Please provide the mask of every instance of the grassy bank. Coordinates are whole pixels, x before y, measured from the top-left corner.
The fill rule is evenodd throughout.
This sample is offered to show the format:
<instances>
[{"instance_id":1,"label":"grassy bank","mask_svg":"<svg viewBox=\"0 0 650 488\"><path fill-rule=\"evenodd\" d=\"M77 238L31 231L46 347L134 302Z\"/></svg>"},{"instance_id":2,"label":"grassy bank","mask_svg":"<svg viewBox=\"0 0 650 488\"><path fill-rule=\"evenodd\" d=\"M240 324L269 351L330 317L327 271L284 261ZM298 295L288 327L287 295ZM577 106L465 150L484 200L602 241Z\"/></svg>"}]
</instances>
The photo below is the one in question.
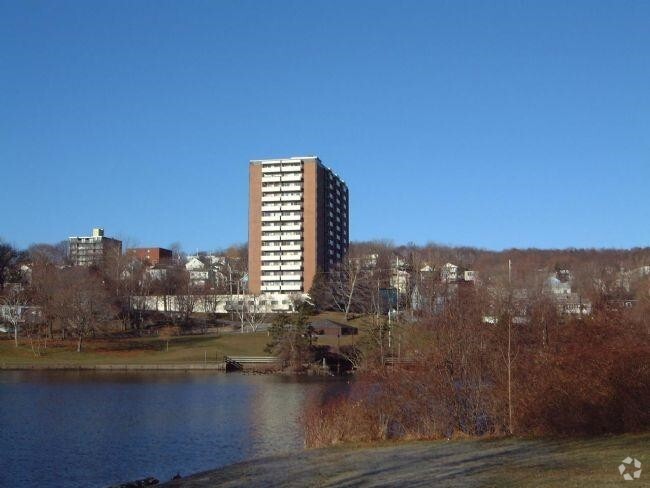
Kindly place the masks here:
<instances>
[{"instance_id":1,"label":"grassy bank","mask_svg":"<svg viewBox=\"0 0 650 488\"><path fill-rule=\"evenodd\" d=\"M20 339L18 348L14 347L14 342L6 335L0 342L0 365L25 364L41 365L56 364L86 365L97 364L140 364L193 363L207 361L223 361L223 356L265 356L269 354L263 350L270 339L266 332L243 333L229 331L223 334L174 336L170 338L168 350L166 340L156 336L148 337L85 339L82 353L76 353L76 343L74 339L68 341L56 340L48 341L47 348L41 348L41 356L35 356L28 340L24 338ZM317 344L334 346L349 344L358 338L346 336L339 339L330 336L318 338ZM342 314L334 312L328 312L317 317L344 322ZM365 325L362 317L350 322L363 332Z\"/></svg>"},{"instance_id":2,"label":"grassy bank","mask_svg":"<svg viewBox=\"0 0 650 488\"><path fill-rule=\"evenodd\" d=\"M393 444L386 444L375 447L344 447L309 450L287 455L264 458L234 465L169 483L163 486L188 488L255 486L459 486L465 487L482 486L514 487L519 486L554 487L579 486L619 486L624 481L617 468L628 455L638 459L647 467L650 463L650 434L567 440L463 440ZM635 482L640 486L647 486L648 472Z\"/></svg>"},{"instance_id":3,"label":"grassy bank","mask_svg":"<svg viewBox=\"0 0 650 488\"><path fill-rule=\"evenodd\" d=\"M41 356L35 356L28 342L23 340L18 348L14 347L13 341L5 340L0 341L0 364L28 363L41 365L66 363L75 364L151 364L203 362L207 357L207 361L222 361L225 355L268 355L263 351L268 340L267 333L250 333L246 334L230 333L214 336L178 336L170 339L168 351L166 341L157 337L137 338L103 339L89 340L84 343L84 350L80 353L76 353L76 341L49 341L47 349L41 349Z\"/></svg>"}]
</instances>

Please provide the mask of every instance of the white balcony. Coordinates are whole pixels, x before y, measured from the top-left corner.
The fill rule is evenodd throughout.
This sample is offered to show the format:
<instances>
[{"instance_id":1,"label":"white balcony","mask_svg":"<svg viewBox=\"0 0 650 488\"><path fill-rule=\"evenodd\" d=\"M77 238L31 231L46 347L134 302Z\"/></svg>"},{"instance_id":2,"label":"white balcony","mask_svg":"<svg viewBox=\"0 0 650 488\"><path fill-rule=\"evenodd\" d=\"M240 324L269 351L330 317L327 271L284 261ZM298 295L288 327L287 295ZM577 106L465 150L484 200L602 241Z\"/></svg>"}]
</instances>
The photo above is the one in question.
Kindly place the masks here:
<instances>
[{"instance_id":1,"label":"white balcony","mask_svg":"<svg viewBox=\"0 0 650 488\"><path fill-rule=\"evenodd\" d=\"M301 263L293 264L286 264L282 263L281 268L282 271L301 271L302 269L302 265ZM261 268L264 269L264 266Z\"/></svg>"},{"instance_id":2,"label":"white balcony","mask_svg":"<svg viewBox=\"0 0 650 488\"><path fill-rule=\"evenodd\" d=\"M274 263L276 264L264 264L261 266L261 270L264 271L280 271L280 267L281 268L279 263Z\"/></svg>"},{"instance_id":3,"label":"white balcony","mask_svg":"<svg viewBox=\"0 0 650 488\"><path fill-rule=\"evenodd\" d=\"M280 235L276 235L268 236L262 235L261 240L264 242L273 241L277 241L281 240L281 236Z\"/></svg>"},{"instance_id":4,"label":"white balcony","mask_svg":"<svg viewBox=\"0 0 650 488\"><path fill-rule=\"evenodd\" d=\"M289 203L287 204L282 204L280 208L283 211L301 211L302 209L302 204Z\"/></svg>"},{"instance_id":5,"label":"white balcony","mask_svg":"<svg viewBox=\"0 0 650 488\"><path fill-rule=\"evenodd\" d=\"M280 211L282 208L283 207L279 204L268 204L262 206L262 211Z\"/></svg>"},{"instance_id":6,"label":"white balcony","mask_svg":"<svg viewBox=\"0 0 650 488\"><path fill-rule=\"evenodd\" d=\"M281 226L279 224L275 223L269 223L271 224L262 225L261 230L264 231L279 231L281 230Z\"/></svg>"},{"instance_id":7,"label":"white balcony","mask_svg":"<svg viewBox=\"0 0 650 488\"><path fill-rule=\"evenodd\" d=\"M261 290L267 292L276 291L280 291L280 286L278 285L272 285L268 284L270 285L263 285L261 286Z\"/></svg>"},{"instance_id":8,"label":"white balcony","mask_svg":"<svg viewBox=\"0 0 650 488\"><path fill-rule=\"evenodd\" d=\"M262 178L262 183L266 183L279 182L281 181L281 177L280 174L269 174L267 175L263 175Z\"/></svg>"},{"instance_id":9,"label":"white balcony","mask_svg":"<svg viewBox=\"0 0 650 488\"><path fill-rule=\"evenodd\" d=\"M302 249L302 245L300 244L295 244L291 245L287 244L288 245L282 245L282 251L301 251Z\"/></svg>"},{"instance_id":10,"label":"white balcony","mask_svg":"<svg viewBox=\"0 0 650 488\"><path fill-rule=\"evenodd\" d=\"M302 174L283 174L281 180L283 182L297 182L302 181Z\"/></svg>"},{"instance_id":11,"label":"white balcony","mask_svg":"<svg viewBox=\"0 0 650 488\"><path fill-rule=\"evenodd\" d=\"M281 257L280 255L276 255L268 256L262 255L261 257L261 261L266 262L280 261Z\"/></svg>"},{"instance_id":12,"label":"white balcony","mask_svg":"<svg viewBox=\"0 0 650 488\"><path fill-rule=\"evenodd\" d=\"M302 273L297 273L295 274L282 274L280 277L282 281L301 281L302 279Z\"/></svg>"},{"instance_id":13,"label":"white balcony","mask_svg":"<svg viewBox=\"0 0 650 488\"><path fill-rule=\"evenodd\" d=\"M302 164L283 164L281 170L283 173L298 172L302 172Z\"/></svg>"},{"instance_id":14,"label":"white balcony","mask_svg":"<svg viewBox=\"0 0 650 488\"><path fill-rule=\"evenodd\" d=\"M283 283L282 286L282 291L300 291L302 288L302 284L301 282L299 283Z\"/></svg>"},{"instance_id":15,"label":"white balcony","mask_svg":"<svg viewBox=\"0 0 650 488\"><path fill-rule=\"evenodd\" d=\"M280 221L299 221L302 219L302 215L298 214L294 215L282 215L280 219L282 220Z\"/></svg>"},{"instance_id":16,"label":"white balcony","mask_svg":"<svg viewBox=\"0 0 650 488\"><path fill-rule=\"evenodd\" d=\"M275 193L283 191L281 185L270 185L268 186L263 186L262 189L262 195L266 195L270 193Z\"/></svg>"},{"instance_id":17,"label":"white balcony","mask_svg":"<svg viewBox=\"0 0 650 488\"><path fill-rule=\"evenodd\" d=\"M269 165L271 164L264 165L263 163L262 168L262 172L263 174L274 173L278 173L282 170L280 165Z\"/></svg>"},{"instance_id":18,"label":"white balcony","mask_svg":"<svg viewBox=\"0 0 650 488\"><path fill-rule=\"evenodd\" d=\"M298 261L302 259L302 254L301 252L297 252L289 253L283 252L281 256L282 261ZM283 248L284 250L284 245Z\"/></svg>"},{"instance_id":19,"label":"white balcony","mask_svg":"<svg viewBox=\"0 0 650 488\"><path fill-rule=\"evenodd\" d=\"M270 276L261 276L261 281L265 282L272 281L278 281L279 278L280 280L280 275L272 275Z\"/></svg>"},{"instance_id":20,"label":"white balcony","mask_svg":"<svg viewBox=\"0 0 650 488\"><path fill-rule=\"evenodd\" d=\"M284 241L289 240L302 240L302 235L299 233L294 233L287 233L281 234L280 238Z\"/></svg>"},{"instance_id":21,"label":"white balcony","mask_svg":"<svg viewBox=\"0 0 650 488\"><path fill-rule=\"evenodd\" d=\"M280 187L282 192L301 192L302 190L302 186L298 184L290 184L286 185L283 185Z\"/></svg>"},{"instance_id":22,"label":"white balcony","mask_svg":"<svg viewBox=\"0 0 650 488\"><path fill-rule=\"evenodd\" d=\"M268 216L262 216L261 219L262 222L278 222L282 220L281 216L279 215L272 215Z\"/></svg>"},{"instance_id":23,"label":"white balcony","mask_svg":"<svg viewBox=\"0 0 650 488\"><path fill-rule=\"evenodd\" d=\"M278 251L280 250L280 246L278 245L274 245L264 244L261 246L261 250L264 251Z\"/></svg>"},{"instance_id":24,"label":"white balcony","mask_svg":"<svg viewBox=\"0 0 650 488\"><path fill-rule=\"evenodd\" d=\"M283 224L280 229L282 231L298 231L302 230L302 223L298 222L299 223L295 223ZM271 230L275 230L278 228L275 228Z\"/></svg>"},{"instance_id":25,"label":"white balcony","mask_svg":"<svg viewBox=\"0 0 650 488\"><path fill-rule=\"evenodd\" d=\"M284 202L288 202L290 201L294 202L303 200L302 199L302 195L301 194L295 195L290 195L282 194L280 200L280 201Z\"/></svg>"},{"instance_id":26,"label":"white balcony","mask_svg":"<svg viewBox=\"0 0 650 488\"><path fill-rule=\"evenodd\" d=\"M282 201L282 198L280 194L272 194L268 195L263 195L260 200L264 203L265 202L278 202Z\"/></svg>"}]
</instances>

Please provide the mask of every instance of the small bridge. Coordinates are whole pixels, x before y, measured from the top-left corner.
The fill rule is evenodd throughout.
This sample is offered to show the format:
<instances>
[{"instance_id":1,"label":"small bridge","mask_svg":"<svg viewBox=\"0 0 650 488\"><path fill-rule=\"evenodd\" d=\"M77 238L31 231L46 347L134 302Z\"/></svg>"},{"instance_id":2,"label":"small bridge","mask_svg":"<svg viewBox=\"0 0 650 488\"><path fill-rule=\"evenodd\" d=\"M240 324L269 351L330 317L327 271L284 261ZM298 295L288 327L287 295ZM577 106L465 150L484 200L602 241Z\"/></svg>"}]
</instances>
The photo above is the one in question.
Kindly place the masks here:
<instances>
[{"instance_id":1,"label":"small bridge","mask_svg":"<svg viewBox=\"0 0 650 488\"><path fill-rule=\"evenodd\" d=\"M281 359L273 356L225 356L224 360L226 365L226 371L239 371L245 369L254 369L255 366L264 365L264 370L283 365Z\"/></svg>"}]
</instances>

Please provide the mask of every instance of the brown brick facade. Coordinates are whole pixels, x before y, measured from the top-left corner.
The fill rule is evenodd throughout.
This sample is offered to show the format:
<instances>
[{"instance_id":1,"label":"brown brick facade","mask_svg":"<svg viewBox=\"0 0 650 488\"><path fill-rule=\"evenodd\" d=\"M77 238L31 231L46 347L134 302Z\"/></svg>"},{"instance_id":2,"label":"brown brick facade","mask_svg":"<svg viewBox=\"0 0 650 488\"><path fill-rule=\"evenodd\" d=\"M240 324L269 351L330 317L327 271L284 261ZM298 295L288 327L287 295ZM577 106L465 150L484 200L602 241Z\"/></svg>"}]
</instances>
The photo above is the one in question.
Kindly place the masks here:
<instances>
[{"instance_id":1,"label":"brown brick facade","mask_svg":"<svg viewBox=\"0 0 650 488\"><path fill-rule=\"evenodd\" d=\"M249 221L248 254L249 280L248 283L249 293L255 294L259 294L261 290L261 178L262 174L260 165L255 165L251 164L249 170Z\"/></svg>"},{"instance_id":2,"label":"brown brick facade","mask_svg":"<svg viewBox=\"0 0 650 488\"><path fill-rule=\"evenodd\" d=\"M132 256L141 261L154 265L171 261L172 257L172 251L164 248L155 247L153 248L131 248L127 249L126 254Z\"/></svg>"},{"instance_id":3,"label":"brown brick facade","mask_svg":"<svg viewBox=\"0 0 650 488\"><path fill-rule=\"evenodd\" d=\"M304 275L304 291L308 292L310 288L317 269L318 245L317 230L318 232L317 220L318 198L318 165L314 162L304 162L303 203L303 243L304 255L303 259L304 265L303 271Z\"/></svg>"}]
</instances>

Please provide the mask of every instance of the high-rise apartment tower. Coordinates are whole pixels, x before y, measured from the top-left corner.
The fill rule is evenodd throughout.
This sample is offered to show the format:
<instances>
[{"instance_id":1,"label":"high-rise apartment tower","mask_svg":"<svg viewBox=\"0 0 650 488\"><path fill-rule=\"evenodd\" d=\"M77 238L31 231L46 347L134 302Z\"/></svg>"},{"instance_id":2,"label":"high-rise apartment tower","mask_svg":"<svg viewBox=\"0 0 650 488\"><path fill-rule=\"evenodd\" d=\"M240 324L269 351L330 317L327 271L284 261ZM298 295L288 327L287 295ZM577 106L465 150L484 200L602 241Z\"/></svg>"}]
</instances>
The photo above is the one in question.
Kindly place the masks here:
<instances>
[{"instance_id":1,"label":"high-rise apartment tower","mask_svg":"<svg viewBox=\"0 0 650 488\"><path fill-rule=\"evenodd\" d=\"M308 292L317 271L328 271L345 257L349 243L349 191L343 180L330 169L324 166L317 156L250 161L249 182L249 292L254 294L265 293L285 293Z\"/></svg>"}]
</instances>

